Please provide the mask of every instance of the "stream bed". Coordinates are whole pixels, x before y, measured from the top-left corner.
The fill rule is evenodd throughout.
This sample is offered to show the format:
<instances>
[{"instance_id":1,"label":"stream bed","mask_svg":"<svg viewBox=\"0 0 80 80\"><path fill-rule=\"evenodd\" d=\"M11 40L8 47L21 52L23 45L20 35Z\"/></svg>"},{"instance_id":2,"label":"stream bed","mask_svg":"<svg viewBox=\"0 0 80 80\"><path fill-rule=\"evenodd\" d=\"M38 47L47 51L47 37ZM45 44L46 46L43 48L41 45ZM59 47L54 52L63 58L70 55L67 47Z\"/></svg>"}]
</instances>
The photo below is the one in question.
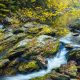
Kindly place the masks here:
<instances>
[{"instance_id":1,"label":"stream bed","mask_svg":"<svg viewBox=\"0 0 80 80\"><path fill-rule=\"evenodd\" d=\"M48 64L47 65L47 69L45 70L41 70L37 72L35 72L28 74L24 74L26 75L19 74L15 76L5 77L1 79L0 80L27 80L38 77L43 76L46 74L50 73L52 70L53 69L59 67L63 64L66 64L67 62L67 57L66 59L67 54L69 51L69 49L65 48L66 43L67 44L71 44L71 45L73 48L74 49L80 48L80 46L75 42L74 41L74 40L71 33L66 36L60 39L61 44L59 49L57 53L54 57L48 58L47 57ZM72 42L72 40L73 40L73 41Z\"/></svg>"}]
</instances>

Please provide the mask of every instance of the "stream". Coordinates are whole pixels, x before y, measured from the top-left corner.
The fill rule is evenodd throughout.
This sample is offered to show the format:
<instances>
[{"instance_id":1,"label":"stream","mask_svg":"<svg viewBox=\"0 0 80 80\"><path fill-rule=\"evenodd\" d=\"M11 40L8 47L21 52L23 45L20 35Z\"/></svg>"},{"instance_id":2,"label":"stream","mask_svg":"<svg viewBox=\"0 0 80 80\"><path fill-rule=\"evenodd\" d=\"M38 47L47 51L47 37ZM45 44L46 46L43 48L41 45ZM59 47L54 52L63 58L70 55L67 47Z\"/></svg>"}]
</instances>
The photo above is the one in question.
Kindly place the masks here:
<instances>
[{"instance_id":1,"label":"stream","mask_svg":"<svg viewBox=\"0 0 80 80\"><path fill-rule=\"evenodd\" d=\"M61 44L59 49L56 55L51 58L47 58L48 64L47 65L47 69L45 70L41 70L37 72L35 72L28 74L24 74L26 75L19 74L15 76L7 77L5 77L1 79L0 80L28 80L36 77L43 76L48 73L50 73L52 69L59 67L63 64L66 64L67 62L66 54L69 52L69 49L65 48L65 44L70 44L73 48L74 49L80 48L80 45L76 44L79 42L76 40L77 42L74 41L74 39L77 39L71 35L73 34L71 33L66 36L60 39Z\"/></svg>"}]
</instances>

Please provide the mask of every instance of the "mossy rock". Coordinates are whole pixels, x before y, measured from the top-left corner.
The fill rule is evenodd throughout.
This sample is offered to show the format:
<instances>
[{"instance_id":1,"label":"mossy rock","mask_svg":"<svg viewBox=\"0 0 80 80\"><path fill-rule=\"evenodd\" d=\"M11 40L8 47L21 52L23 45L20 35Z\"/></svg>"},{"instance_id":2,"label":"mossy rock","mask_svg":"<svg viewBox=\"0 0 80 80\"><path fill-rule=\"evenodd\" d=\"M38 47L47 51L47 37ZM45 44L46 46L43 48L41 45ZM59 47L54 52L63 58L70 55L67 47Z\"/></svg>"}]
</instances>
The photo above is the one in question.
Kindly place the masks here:
<instances>
[{"instance_id":1,"label":"mossy rock","mask_svg":"<svg viewBox=\"0 0 80 80\"><path fill-rule=\"evenodd\" d=\"M76 61L79 66L80 56L80 50L72 50L74 51L70 51L69 54L68 59L69 61L72 60Z\"/></svg>"},{"instance_id":2,"label":"mossy rock","mask_svg":"<svg viewBox=\"0 0 80 80\"><path fill-rule=\"evenodd\" d=\"M63 75L59 73L55 72L51 72L51 73L44 75L44 76L31 79L32 80L70 80L70 78L66 75L63 74Z\"/></svg>"},{"instance_id":3,"label":"mossy rock","mask_svg":"<svg viewBox=\"0 0 80 80\"><path fill-rule=\"evenodd\" d=\"M3 74L4 75L8 76L15 75L17 72L17 70L11 67L7 67L9 68L5 68L3 71L4 71Z\"/></svg>"},{"instance_id":4,"label":"mossy rock","mask_svg":"<svg viewBox=\"0 0 80 80\"><path fill-rule=\"evenodd\" d=\"M21 55L23 57L27 59L30 59L32 56L36 56L36 55L42 55L43 57L45 56L45 57L48 57L52 55L55 55L56 52L57 52L58 49L60 44L59 41L56 40L55 42L52 37L49 36L50 38L48 38L48 36L46 36L47 38L44 41L45 44L43 44L43 41L42 42L40 42L37 40L37 37L35 37L36 38L30 39L29 41L25 43L24 47L23 45L18 46L20 44L20 42L17 44L13 48L9 49L8 54L7 54L7 57L12 56L12 55L16 55L15 57L18 58L16 57L17 55L18 54L18 57L19 57L19 55ZM18 53L23 53L23 54L18 54ZM27 39L28 40L28 39ZM23 52L22 52L23 51Z\"/></svg>"},{"instance_id":5,"label":"mossy rock","mask_svg":"<svg viewBox=\"0 0 80 80\"><path fill-rule=\"evenodd\" d=\"M64 65L63 65L59 68L61 73L67 74L68 75L73 78L74 77L78 76L77 75L77 69L76 62L75 61L72 61L68 62L68 64Z\"/></svg>"},{"instance_id":6,"label":"mossy rock","mask_svg":"<svg viewBox=\"0 0 80 80\"><path fill-rule=\"evenodd\" d=\"M26 62L24 62L19 65L18 70L23 73L26 72L26 73L34 71L39 70L39 67L36 61L32 60L34 61Z\"/></svg>"},{"instance_id":7,"label":"mossy rock","mask_svg":"<svg viewBox=\"0 0 80 80\"><path fill-rule=\"evenodd\" d=\"M48 34L52 34L53 33L53 29L47 25L40 25L42 24L38 25L34 26L36 27L32 27L28 29L28 34L34 35L38 35L39 37L39 35Z\"/></svg>"},{"instance_id":8,"label":"mossy rock","mask_svg":"<svg viewBox=\"0 0 80 80\"><path fill-rule=\"evenodd\" d=\"M43 49L44 49L44 53L43 56L47 56L48 57L52 55L56 55L55 54L58 50L59 49L59 45L60 45L58 41L50 42L50 41L47 43L46 44Z\"/></svg>"},{"instance_id":9,"label":"mossy rock","mask_svg":"<svg viewBox=\"0 0 80 80\"><path fill-rule=\"evenodd\" d=\"M7 59L2 59L4 60L0 60L0 68L2 68L6 66L9 62L9 60Z\"/></svg>"},{"instance_id":10,"label":"mossy rock","mask_svg":"<svg viewBox=\"0 0 80 80\"><path fill-rule=\"evenodd\" d=\"M80 18L79 18L75 20L69 25L71 31L74 32L78 32L79 29L80 31Z\"/></svg>"},{"instance_id":11,"label":"mossy rock","mask_svg":"<svg viewBox=\"0 0 80 80\"><path fill-rule=\"evenodd\" d=\"M7 66L9 67L13 67L17 68L19 64L19 60L17 59L14 60L9 62Z\"/></svg>"},{"instance_id":12,"label":"mossy rock","mask_svg":"<svg viewBox=\"0 0 80 80\"><path fill-rule=\"evenodd\" d=\"M1 28L0 30L0 41L4 39L4 33L1 32Z\"/></svg>"}]
</instances>

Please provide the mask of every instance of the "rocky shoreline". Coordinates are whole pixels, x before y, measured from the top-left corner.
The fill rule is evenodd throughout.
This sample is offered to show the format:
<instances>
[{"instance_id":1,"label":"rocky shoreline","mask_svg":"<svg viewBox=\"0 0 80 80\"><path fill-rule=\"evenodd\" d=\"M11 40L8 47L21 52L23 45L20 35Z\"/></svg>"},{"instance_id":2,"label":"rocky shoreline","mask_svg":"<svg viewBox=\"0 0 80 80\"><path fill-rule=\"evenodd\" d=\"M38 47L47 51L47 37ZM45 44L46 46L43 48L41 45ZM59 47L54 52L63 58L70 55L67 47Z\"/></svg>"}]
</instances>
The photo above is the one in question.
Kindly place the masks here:
<instances>
[{"instance_id":1,"label":"rocky shoreline","mask_svg":"<svg viewBox=\"0 0 80 80\"><path fill-rule=\"evenodd\" d=\"M0 33L3 34L0 40L1 41L0 44L1 45L0 48L0 52L2 56L0 58L1 58L0 61L0 74L1 76L5 76L16 75L17 73L20 74L25 73L29 73L35 71L37 71L41 69L46 69L47 67L47 62L45 58L55 54L57 51L59 47L59 43L58 39L52 37L45 34L52 34L51 30L48 26L39 24L35 24L37 27L37 25L40 26L39 28L34 26L35 25L31 23L29 23L25 25L26 26L21 28L23 29L17 28L19 29L14 29L10 31L9 30L11 29L6 28L1 30L5 30L4 31ZM38 36L34 37L28 37L34 35L35 35L37 34ZM2 53L4 52L5 49L6 51L6 53ZM36 31L38 32L33 34L33 32L37 32ZM43 31L46 29L47 29L47 31ZM30 26L32 25L32 27L28 27ZM38 34L38 33L40 34L38 35ZM34 30L33 28L34 27ZM29 32L29 35L28 34ZM3 54L5 55L2 55Z\"/></svg>"},{"instance_id":2,"label":"rocky shoreline","mask_svg":"<svg viewBox=\"0 0 80 80\"><path fill-rule=\"evenodd\" d=\"M1 54L0 61L0 76L10 76L20 74L26 74L38 71L42 69L47 69L47 63L48 63L46 59L48 56L48 58L54 55L55 56L57 51L59 50L60 42L58 37L57 39L54 33L51 28L48 27L48 25L37 24L33 23L27 23L27 24L22 27L23 28L18 28L10 29L9 27L7 28L2 28L0 32L1 35L0 40L0 56ZM72 78L76 79L80 79L79 74L80 76L80 66L79 68L80 61L79 50L73 50L68 53L68 63L64 65L61 66L61 67L54 70L50 73L42 77L40 77L32 79L33 80L48 80L46 79L54 80L52 79L59 80L70 80ZM64 46L68 49L73 49L73 46L71 44L67 44ZM74 33L73 36L73 38L79 36L79 34L78 33ZM36 35L35 37L33 36Z\"/></svg>"}]
</instances>

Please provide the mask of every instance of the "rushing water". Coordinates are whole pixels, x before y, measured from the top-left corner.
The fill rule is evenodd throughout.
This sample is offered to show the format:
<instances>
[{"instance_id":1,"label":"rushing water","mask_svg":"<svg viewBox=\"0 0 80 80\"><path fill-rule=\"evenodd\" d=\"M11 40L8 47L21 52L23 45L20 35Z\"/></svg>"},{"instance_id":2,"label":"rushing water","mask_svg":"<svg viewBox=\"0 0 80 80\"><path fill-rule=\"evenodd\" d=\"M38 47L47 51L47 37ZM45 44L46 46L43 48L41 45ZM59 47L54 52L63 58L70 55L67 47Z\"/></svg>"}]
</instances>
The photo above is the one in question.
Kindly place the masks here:
<instances>
[{"instance_id":1,"label":"rushing water","mask_svg":"<svg viewBox=\"0 0 80 80\"><path fill-rule=\"evenodd\" d=\"M2 23L1 25L0 23L0 29L4 28L3 27Z\"/></svg>"},{"instance_id":2,"label":"rushing water","mask_svg":"<svg viewBox=\"0 0 80 80\"><path fill-rule=\"evenodd\" d=\"M37 77L42 76L46 74L51 72L51 70L57 67L59 67L63 64L66 64L67 63L66 54L69 52L68 49L66 49L64 44L67 44L65 43L70 44L75 48L78 47L80 47L79 45L76 45L78 44L73 41L71 40L73 40L72 35L73 34L70 34L65 37L60 39L61 45L59 50L56 55L51 58L47 58L48 64L47 65L47 69L45 70L41 70L37 72L29 73L31 74L22 75L18 75L10 77L6 77L3 79L1 80L27 80ZM63 43L63 44L62 45L62 43Z\"/></svg>"},{"instance_id":3,"label":"rushing water","mask_svg":"<svg viewBox=\"0 0 80 80\"><path fill-rule=\"evenodd\" d=\"M19 75L11 77L7 77L6 80L28 80L32 78L39 77L37 76L42 76L50 72L51 72L52 69L58 67L60 67L61 64L66 64L67 62L67 60L65 56L68 51L67 50L64 46L65 45L61 45L60 48L59 52L57 53L55 57L49 58L47 58L48 63L47 66L47 70L41 70L38 72L34 72L30 74L24 75Z\"/></svg>"}]
</instances>

